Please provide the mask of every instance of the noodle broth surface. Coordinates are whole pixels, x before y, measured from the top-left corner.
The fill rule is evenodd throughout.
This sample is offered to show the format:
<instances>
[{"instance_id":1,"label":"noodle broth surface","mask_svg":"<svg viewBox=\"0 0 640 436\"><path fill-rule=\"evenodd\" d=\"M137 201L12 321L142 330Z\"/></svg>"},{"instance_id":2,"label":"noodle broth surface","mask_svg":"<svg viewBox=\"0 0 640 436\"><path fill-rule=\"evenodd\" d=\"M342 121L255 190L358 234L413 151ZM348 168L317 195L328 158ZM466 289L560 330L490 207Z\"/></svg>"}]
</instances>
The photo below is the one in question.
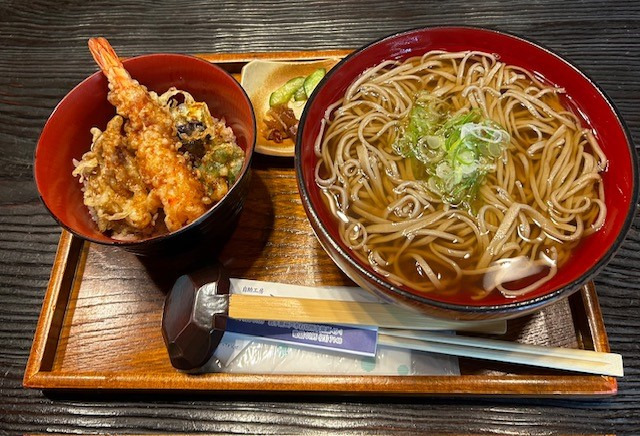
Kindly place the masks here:
<instances>
[{"instance_id":1,"label":"noodle broth surface","mask_svg":"<svg viewBox=\"0 0 640 436\"><path fill-rule=\"evenodd\" d=\"M347 90L344 97L329 109L315 149L319 158L315 181L325 194L326 204L337 220L341 239L361 260L392 282L424 293L453 294L466 293L470 299L482 300L494 291L512 298L529 292L552 278L582 239L602 227L606 214L601 174L607 168L607 160L590 131L584 128L580 120L560 102L563 90L545 85L528 71L502 63L494 55L478 52L449 52L436 51L401 62L387 61L367 70ZM450 118L475 111L484 119L496 123L509 134L508 145L482 180L469 204L453 204L431 186L428 179L413 159L400 155L394 147L419 94L425 92L437 99L439 109Z\"/></svg>"}]
</instances>

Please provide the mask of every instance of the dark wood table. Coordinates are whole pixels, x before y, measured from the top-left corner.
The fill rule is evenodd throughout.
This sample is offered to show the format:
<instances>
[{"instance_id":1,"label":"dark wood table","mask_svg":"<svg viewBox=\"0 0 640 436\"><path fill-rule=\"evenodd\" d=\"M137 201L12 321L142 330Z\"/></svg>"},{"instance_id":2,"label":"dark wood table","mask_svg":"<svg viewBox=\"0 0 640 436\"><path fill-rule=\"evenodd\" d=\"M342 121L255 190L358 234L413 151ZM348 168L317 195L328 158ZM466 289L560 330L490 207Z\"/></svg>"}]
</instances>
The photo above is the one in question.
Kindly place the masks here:
<instances>
[{"instance_id":1,"label":"dark wood table","mask_svg":"<svg viewBox=\"0 0 640 436\"><path fill-rule=\"evenodd\" d=\"M618 396L598 401L439 398L279 397L260 395L176 396L49 394L22 388L22 378L61 230L39 201L32 177L33 152L42 126L58 101L76 84L96 69L85 44L89 36L106 35L123 57L154 52L178 52L187 53L354 48L384 35L409 28L447 24L478 25L516 33L540 42L576 63L610 95L622 114L635 140L640 141L640 2L570 2L514 0L508 2L440 1L329 2L296 0L280 1L176 2L130 1L122 2L44 1L32 2L3 1L0 10L0 432L15 433L66 432L208 432L266 434L335 432L340 434L433 432L534 434L563 433L640 433L640 297L640 237L637 219L619 254L595 280L613 352L623 354L627 376L619 380Z\"/></svg>"}]
</instances>

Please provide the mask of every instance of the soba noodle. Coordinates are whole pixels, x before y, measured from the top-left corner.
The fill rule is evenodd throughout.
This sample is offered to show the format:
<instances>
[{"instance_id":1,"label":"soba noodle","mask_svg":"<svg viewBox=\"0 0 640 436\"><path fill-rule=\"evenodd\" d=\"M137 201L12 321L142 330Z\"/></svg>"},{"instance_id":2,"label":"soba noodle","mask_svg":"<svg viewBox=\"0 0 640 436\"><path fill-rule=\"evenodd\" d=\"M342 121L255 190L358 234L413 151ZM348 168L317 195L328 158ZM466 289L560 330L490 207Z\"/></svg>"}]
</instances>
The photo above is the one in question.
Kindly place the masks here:
<instances>
[{"instance_id":1,"label":"soba noodle","mask_svg":"<svg viewBox=\"0 0 640 436\"><path fill-rule=\"evenodd\" d=\"M472 298L482 298L497 289L506 296L516 296L530 291L552 278L581 239L602 227L606 214L601 173L607 166L607 159L590 131L582 127L579 119L562 105L558 96L564 90L546 85L527 70L500 62L494 55L478 52L456 52L433 51L401 62L387 61L367 70L347 90L344 97L327 110L315 150L319 160L316 170L316 182L326 195L329 207L338 221L341 238L350 249L391 281L420 291L445 293L470 292ZM504 148L479 183L470 204L453 204L422 175L416 173L415 162L398 152L397 144L419 95L432 96L449 118L472 113L507 132Z\"/></svg>"}]
</instances>

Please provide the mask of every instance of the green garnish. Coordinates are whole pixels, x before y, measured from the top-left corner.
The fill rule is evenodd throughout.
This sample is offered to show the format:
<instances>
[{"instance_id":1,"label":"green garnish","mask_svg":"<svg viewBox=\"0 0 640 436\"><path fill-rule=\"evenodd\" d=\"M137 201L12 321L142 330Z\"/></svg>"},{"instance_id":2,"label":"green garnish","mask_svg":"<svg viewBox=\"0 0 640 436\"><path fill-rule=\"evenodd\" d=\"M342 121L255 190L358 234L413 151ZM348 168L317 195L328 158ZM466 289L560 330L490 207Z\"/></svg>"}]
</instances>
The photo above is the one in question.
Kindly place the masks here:
<instances>
[{"instance_id":1,"label":"green garnish","mask_svg":"<svg viewBox=\"0 0 640 436\"><path fill-rule=\"evenodd\" d=\"M305 77L300 76L289 80L283 85L271 94L269 101L270 106L276 106L289 103L289 101L299 89L304 85Z\"/></svg>"},{"instance_id":2,"label":"green garnish","mask_svg":"<svg viewBox=\"0 0 640 436\"><path fill-rule=\"evenodd\" d=\"M233 143L221 143L212 146L203 157L198 168L201 177L207 186L216 184L218 178L226 178L230 187L235 181L242 168L244 160L244 153L242 149Z\"/></svg>"},{"instance_id":3,"label":"green garnish","mask_svg":"<svg viewBox=\"0 0 640 436\"><path fill-rule=\"evenodd\" d=\"M416 177L426 180L428 188L449 204L470 209L474 199L487 174L496 171L495 160L500 157L509 144L510 136L499 124L483 118L478 110L454 116L450 116L442 102L436 97L425 91L418 93L408 117L403 121L400 132L393 145L394 151L398 154L412 159L412 167Z\"/></svg>"},{"instance_id":4,"label":"green garnish","mask_svg":"<svg viewBox=\"0 0 640 436\"><path fill-rule=\"evenodd\" d=\"M314 71L310 74L306 78L303 85L307 98L311 95L313 91L325 75L327 71L323 68L319 68Z\"/></svg>"},{"instance_id":5,"label":"green garnish","mask_svg":"<svg viewBox=\"0 0 640 436\"><path fill-rule=\"evenodd\" d=\"M301 86L295 93L293 99L294 97L294 101L302 101L307 100L308 97L305 91L304 86Z\"/></svg>"},{"instance_id":6,"label":"green garnish","mask_svg":"<svg viewBox=\"0 0 640 436\"><path fill-rule=\"evenodd\" d=\"M323 68L320 68L313 71L312 73L305 77L302 76L291 79L275 91L270 96L269 103L270 107L286 104L293 98L296 101L302 101L307 100L315 88L325 75L327 71Z\"/></svg>"}]
</instances>

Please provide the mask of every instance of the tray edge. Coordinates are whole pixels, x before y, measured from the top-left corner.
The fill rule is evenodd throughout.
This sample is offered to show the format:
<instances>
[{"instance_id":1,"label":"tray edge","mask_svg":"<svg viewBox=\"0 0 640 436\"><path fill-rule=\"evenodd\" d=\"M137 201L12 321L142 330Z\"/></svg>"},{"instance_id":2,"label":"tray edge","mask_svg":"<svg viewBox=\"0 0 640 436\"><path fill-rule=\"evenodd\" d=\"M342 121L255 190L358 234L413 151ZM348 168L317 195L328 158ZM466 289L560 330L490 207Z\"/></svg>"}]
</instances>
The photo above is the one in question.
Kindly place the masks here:
<instances>
[{"instance_id":1,"label":"tray edge","mask_svg":"<svg viewBox=\"0 0 640 436\"><path fill-rule=\"evenodd\" d=\"M75 237L63 229L60 236L52 269L46 292L43 299L43 304L37 324L32 345L23 378L23 386L28 387L32 387L35 381L42 376L42 365L47 344L50 339L53 327L52 323L54 315L58 309L59 297L69 258L71 254L72 244Z\"/></svg>"}]
</instances>

